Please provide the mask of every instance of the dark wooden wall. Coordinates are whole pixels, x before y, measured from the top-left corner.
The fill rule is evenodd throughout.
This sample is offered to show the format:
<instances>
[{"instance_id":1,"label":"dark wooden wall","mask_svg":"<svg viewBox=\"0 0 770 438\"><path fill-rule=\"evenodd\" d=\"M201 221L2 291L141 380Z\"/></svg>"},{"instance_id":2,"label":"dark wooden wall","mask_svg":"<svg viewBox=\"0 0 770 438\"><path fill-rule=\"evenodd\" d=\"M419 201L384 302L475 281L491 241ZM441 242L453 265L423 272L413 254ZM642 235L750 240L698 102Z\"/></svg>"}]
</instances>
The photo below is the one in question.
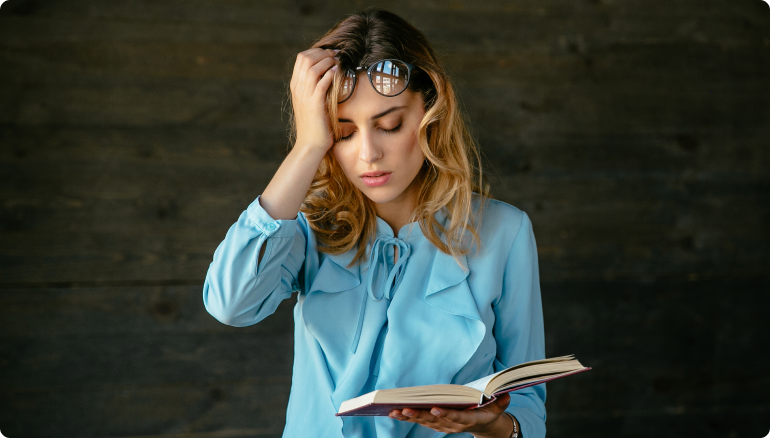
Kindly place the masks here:
<instances>
[{"instance_id":1,"label":"dark wooden wall","mask_svg":"<svg viewBox=\"0 0 770 438\"><path fill-rule=\"evenodd\" d=\"M0 7L0 431L7 437L279 437L283 427L292 363L292 298L261 324L239 330L217 323L202 307L201 284L215 248L238 215L264 188L287 151L286 117L281 114L282 95L294 57L340 17L369 5L361 1L133 0L11 0ZM532 218L539 247L548 355L575 354L594 371L547 385L549 437L763 437L770 428L770 249L770 8L762 0L667 0L481 1L376 2L406 17L427 34L448 66L488 162L496 196L525 210Z\"/></svg>"}]
</instances>

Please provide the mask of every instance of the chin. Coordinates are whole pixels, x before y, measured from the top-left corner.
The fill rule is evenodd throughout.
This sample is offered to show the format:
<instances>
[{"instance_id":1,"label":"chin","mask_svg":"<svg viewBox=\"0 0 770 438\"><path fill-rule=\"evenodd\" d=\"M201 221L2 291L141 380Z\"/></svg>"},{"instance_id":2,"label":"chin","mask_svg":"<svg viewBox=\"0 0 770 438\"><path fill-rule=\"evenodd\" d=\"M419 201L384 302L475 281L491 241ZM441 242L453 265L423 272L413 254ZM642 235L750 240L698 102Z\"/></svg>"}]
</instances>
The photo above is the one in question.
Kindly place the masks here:
<instances>
[{"instance_id":1,"label":"chin","mask_svg":"<svg viewBox=\"0 0 770 438\"><path fill-rule=\"evenodd\" d=\"M380 187L365 187L361 189L364 195L374 203L386 203L392 201L398 197L404 190L396 192L397 191L390 188Z\"/></svg>"}]
</instances>

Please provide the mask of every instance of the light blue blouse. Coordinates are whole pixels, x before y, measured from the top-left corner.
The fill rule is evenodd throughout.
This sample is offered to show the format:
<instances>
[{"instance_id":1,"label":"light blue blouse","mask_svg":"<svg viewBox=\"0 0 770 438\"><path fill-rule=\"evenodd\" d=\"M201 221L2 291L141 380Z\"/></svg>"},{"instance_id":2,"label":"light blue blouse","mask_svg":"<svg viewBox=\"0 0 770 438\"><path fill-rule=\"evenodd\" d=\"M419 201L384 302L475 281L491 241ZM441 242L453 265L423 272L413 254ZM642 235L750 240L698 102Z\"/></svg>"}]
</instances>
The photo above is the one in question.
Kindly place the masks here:
<instances>
[{"instance_id":1,"label":"light blue blouse","mask_svg":"<svg viewBox=\"0 0 770 438\"><path fill-rule=\"evenodd\" d=\"M367 246L369 256L363 264L347 267L355 253L354 249L339 255L327 255L316 250L316 238L302 212L294 220L275 220L261 207L258 197L239 217L217 248L206 276L202 299L208 312L223 324L240 327L255 324L273 313L281 301L299 292L294 310L295 342L293 377L283 437L367 437L422 438L446 436L429 428L384 417L335 417L341 402L377 389L445 383L463 384L519 363L544 358L544 332L536 244L529 216L515 207L497 200L488 200L480 229L481 251L461 258L464 268L429 242L416 222L403 226L395 237L388 223L377 217L377 239ZM542 438L546 434L545 383L513 392L508 410L518 419L524 438ZM440 211L435 217L444 224L448 217ZM393 266L394 249L399 247L399 258ZM266 252L258 265L258 254L264 245ZM471 434L455 434L451 436L471 438ZM480 203L478 195L473 204L477 210Z\"/></svg>"}]
</instances>

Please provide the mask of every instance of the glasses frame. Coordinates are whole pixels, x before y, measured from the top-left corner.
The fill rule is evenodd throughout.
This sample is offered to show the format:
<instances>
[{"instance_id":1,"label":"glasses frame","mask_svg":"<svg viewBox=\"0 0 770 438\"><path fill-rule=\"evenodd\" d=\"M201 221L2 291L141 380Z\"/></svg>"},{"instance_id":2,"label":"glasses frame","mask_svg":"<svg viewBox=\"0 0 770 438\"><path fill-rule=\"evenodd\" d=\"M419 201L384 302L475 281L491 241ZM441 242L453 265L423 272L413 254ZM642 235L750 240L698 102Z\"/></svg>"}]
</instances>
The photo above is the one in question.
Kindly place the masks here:
<instances>
[{"instance_id":1,"label":"glasses frame","mask_svg":"<svg viewBox=\"0 0 770 438\"><path fill-rule=\"evenodd\" d=\"M359 70L366 70L370 84L376 92L385 97L394 97L399 95L407 89L411 78L412 72L416 67L416 66L395 58L388 58L379 60L367 66L359 66L354 69L348 68L345 73L347 77L348 72L352 72L353 82L349 95L344 99L337 102L338 104L346 101L353 95L357 82L357 74ZM372 72L373 67L380 63L386 61L397 61L403 64L407 67L407 76L405 85L403 90L395 94L390 95L381 93L373 83Z\"/></svg>"}]
</instances>

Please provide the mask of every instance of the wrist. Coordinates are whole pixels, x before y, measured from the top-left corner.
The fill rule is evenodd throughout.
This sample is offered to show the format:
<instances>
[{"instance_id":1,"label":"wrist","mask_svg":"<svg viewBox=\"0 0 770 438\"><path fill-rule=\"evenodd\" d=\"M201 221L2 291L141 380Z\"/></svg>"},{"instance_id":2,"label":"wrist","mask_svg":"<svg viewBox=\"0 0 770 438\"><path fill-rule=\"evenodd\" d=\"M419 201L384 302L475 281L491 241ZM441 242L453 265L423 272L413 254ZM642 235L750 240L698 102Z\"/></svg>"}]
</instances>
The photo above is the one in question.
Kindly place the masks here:
<instances>
[{"instance_id":1,"label":"wrist","mask_svg":"<svg viewBox=\"0 0 770 438\"><path fill-rule=\"evenodd\" d=\"M520 424L516 418L509 412L506 411L504 414L510 418L512 424L513 430L510 436L512 438L523 438L523 435L521 429Z\"/></svg>"},{"instance_id":2,"label":"wrist","mask_svg":"<svg viewBox=\"0 0 770 438\"><path fill-rule=\"evenodd\" d=\"M292 148L293 149L298 149L304 152L314 154L319 154L324 155L333 145L333 141L323 142L305 140L304 138L297 138Z\"/></svg>"},{"instance_id":3,"label":"wrist","mask_svg":"<svg viewBox=\"0 0 770 438\"><path fill-rule=\"evenodd\" d=\"M513 427L510 420L504 411L503 413L497 417L495 421L490 424L489 431L473 433L474 438L509 438L512 433Z\"/></svg>"}]
</instances>

